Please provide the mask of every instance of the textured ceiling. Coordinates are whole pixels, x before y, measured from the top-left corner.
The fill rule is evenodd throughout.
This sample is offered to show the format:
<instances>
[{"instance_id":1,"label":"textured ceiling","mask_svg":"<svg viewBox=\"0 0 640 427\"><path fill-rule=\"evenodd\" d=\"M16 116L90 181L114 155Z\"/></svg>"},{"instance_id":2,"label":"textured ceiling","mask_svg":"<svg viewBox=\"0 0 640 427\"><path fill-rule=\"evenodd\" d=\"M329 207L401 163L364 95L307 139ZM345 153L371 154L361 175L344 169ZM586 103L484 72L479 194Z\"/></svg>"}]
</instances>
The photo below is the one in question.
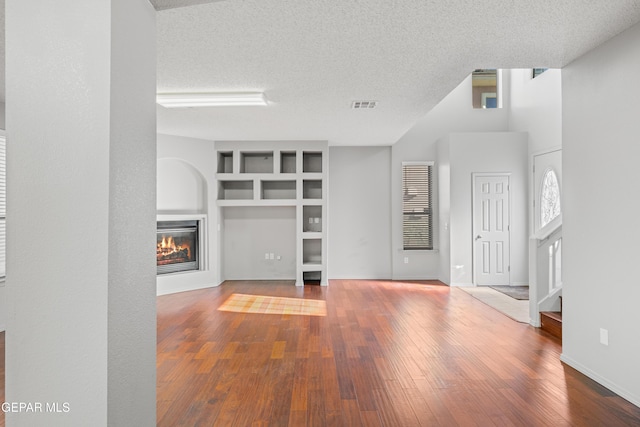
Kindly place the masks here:
<instances>
[{"instance_id":1,"label":"textured ceiling","mask_svg":"<svg viewBox=\"0 0 640 427\"><path fill-rule=\"evenodd\" d=\"M205 91L264 91L271 104L267 107L241 107L190 109L158 109L158 132L216 140L262 140L301 139L328 140L331 145L389 145L398 140L411 126L463 80L475 68L561 67L640 20L640 0L540 0L533 2L514 0L225 0L151 0L157 10L158 62L158 92ZM379 106L373 110L350 110L353 100L376 100ZM4 0L0 0L0 56L4 59ZM0 61L0 99L4 100L4 61Z\"/></svg>"},{"instance_id":2,"label":"textured ceiling","mask_svg":"<svg viewBox=\"0 0 640 427\"><path fill-rule=\"evenodd\" d=\"M533 2L510 0L451 1L447 0L243 0L231 0L158 12L158 92L198 91L264 91L271 104L267 107L189 109L183 110L158 108L159 132L216 140L326 139L332 145L389 145L398 140L414 123L434 106L475 68L560 67L640 20L640 2L636 0L540 0ZM350 110L353 100L374 100L379 102L375 110Z\"/></svg>"}]
</instances>

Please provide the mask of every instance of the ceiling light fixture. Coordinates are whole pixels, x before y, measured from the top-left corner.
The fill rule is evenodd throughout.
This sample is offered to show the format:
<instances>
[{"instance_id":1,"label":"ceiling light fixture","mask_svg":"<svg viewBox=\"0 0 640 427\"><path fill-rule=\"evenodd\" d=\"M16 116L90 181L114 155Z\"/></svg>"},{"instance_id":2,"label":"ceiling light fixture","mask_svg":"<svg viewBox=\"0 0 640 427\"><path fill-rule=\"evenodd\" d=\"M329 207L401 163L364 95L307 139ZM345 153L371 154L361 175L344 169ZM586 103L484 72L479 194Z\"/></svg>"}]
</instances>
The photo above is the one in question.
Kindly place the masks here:
<instances>
[{"instance_id":1,"label":"ceiling light fixture","mask_svg":"<svg viewBox=\"0 0 640 427\"><path fill-rule=\"evenodd\" d=\"M157 94L157 103L166 108L208 107L217 106L266 106L267 103L263 93L259 92L240 92L238 93L179 93Z\"/></svg>"}]
</instances>

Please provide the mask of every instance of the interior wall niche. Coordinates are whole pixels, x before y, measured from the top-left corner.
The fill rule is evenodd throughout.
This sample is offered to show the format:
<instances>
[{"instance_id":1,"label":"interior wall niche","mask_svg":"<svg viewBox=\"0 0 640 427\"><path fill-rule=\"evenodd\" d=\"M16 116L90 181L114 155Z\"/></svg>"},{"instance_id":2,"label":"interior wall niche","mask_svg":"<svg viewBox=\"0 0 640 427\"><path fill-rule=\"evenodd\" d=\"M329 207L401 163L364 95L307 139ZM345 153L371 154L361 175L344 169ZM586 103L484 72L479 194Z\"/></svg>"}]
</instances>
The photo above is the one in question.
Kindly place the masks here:
<instances>
[{"instance_id":1,"label":"interior wall niche","mask_svg":"<svg viewBox=\"0 0 640 427\"><path fill-rule=\"evenodd\" d=\"M207 200L207 187L206 180L198 170L188 163L182 160L174 158L164 158L157 161L157 211L164 213L199 213L206 212Z\"/></svg>"},{"instance_id":2,"label":"interior wall niche","mask_svg":"<svg viewBox=\"0 0 640 427\"><path fill-rule=\"evenodd\" d=\"M248 207L223 207L223 227L224 233L222 245L223 265L224 275L227 280L263 280L267 278L278 280L296 280L296 208L292 206L252 206Z\"/></svg>"}]
</instances>

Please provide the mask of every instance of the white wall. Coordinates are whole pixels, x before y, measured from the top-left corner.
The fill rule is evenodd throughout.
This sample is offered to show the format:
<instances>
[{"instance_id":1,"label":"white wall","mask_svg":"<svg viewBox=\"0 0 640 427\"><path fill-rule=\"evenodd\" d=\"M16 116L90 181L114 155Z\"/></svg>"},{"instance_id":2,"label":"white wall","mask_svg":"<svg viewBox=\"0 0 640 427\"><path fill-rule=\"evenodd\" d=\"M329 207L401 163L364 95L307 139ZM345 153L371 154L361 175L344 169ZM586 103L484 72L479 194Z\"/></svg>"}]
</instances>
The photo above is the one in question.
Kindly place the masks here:
<instances>
[{"instance_id":1,"label":"white wall","mask_svg":"<svg viewBox=\"0 0 640 427\"><path fill-rule=\"evenodd\" d=\"M329 200L328 215L329 227L328 244L329 278L389 279L391 275L391 242L390 181L391 147L331 147L329 151Z\"/></svg>"},{"instance_id":2,"label":"white wall","mask_svg":"<svg viewBox=\"0 0 640 427\"><path fill-rule=\"evenodd\" d=\"M6 330L6 303L5 288L5 284L4 279L0 284L0 332ZM0 133L4 138L7 134L4 132L5 126L5 113L4 109L6 104L0 102ZM6 252L6 238L5 240L5 254ZM6 263L6 257L5 260Z\"/></svg>"},{"instance_id":3,"label":"white wall","mask_svg":"<svg viewBox=\"0 0 640 427\"><path fill-rule=\"evenodd\" d=\"M448 137L450 172L450 262L451 268L450 285L473 285L472 186L472 173L498 172L510 173L511 231L510 235L511 257L511 284L519 285L528 283L528 225L527 200L528 196L527 183L527 137L526 133L494 132L483 133L453 133Z\"/></svg>"},{"instance_id":4,"label":"white wall","mask_svg":"<svg viewBox=\"0 0 640 427\"><path fill-rule=\"evenodd\" d=\"M203 271L162 275L157 277L157 291L159 295L220 285L220 270L218 266L218 221L214 195L216 154L214 142L190 138L158 134L157 140L158 175L157 186L158 198L157 211L158 215L177 214L202 214L207 215L206 237L205 242L207 257Z\"/></svg>"},{"instance_id":5,"label":"white wall","mask_svg":"<svg viewBox=\"0 0 640 427\"><path fill-rule=\"evenodd\" d=\"M561 69L550 69L533 79L531 69L514 69L509 71L510 75L510 106L509 131L528 132L529 136L529 153L534 153L562 146L562 88Z\"/></svg>"},{"instance_id":6,"label":"white wall","mask_svg":"<svg viewBox=\"0 0 640 427\"><path fill-rule=\"evenodd\" d=\"M0 102L0 129L4 130L6 129L5 122L5 104L4 102Z\"/></svg>"},{"instance_id":7,"label":"white wall","mask_svg":"<svg viewBox=\"0 0 640 427\"><path fill-rule=\"evenodd\" d=\"M640 85L637 81L640 67L640 24L635 26L578 59L563 69L563 166L564 180L563 211L563 360L618 393L635 404L640 406L640 342L638 330L640 323L640 288L636 267L640 258L640 227L637 220L640 207L640 169L637 164L640 157L640 119ZM599 344L600 328L608 330L609 346Z\"/></svg>"},{"instance_id":8,"label":"white wall","mask_svg":"<svg viewBox=\"0 0 640 427\"><path fill-rule=\"evenodd\" d=\"M403 161L434 161L437 156L437 140L453 132L482 131L503 131L508 129L508 102L504 103L506 108L486 110L472 108L472 99L471 80L470 75L422 119L417 122L401 139L392 146L391 181L391 227L392 273L394 279L436 279L440 278L439 239L435 236L435 251L402 251L402 218L401 165ZM438 197L436 193L434 206L435 212L439 209L437 203ZM439 232L439 225L435 219L434 229ZM408 265L403 262L404 256L409 258ZM508 101L508 84L504 97ZM435 181L435 189L439 184ZM438 174L434 174L436 181Z\"/></svg>"},{"instance_id":9,"label":"white wall","mask_svg":"<svg viewBox=\"0 0 640 427\"><path fill-rule=\"evenodd\" d=\"M6 395L10 402L69 402L68 413L6 413L6 423L13 426L155 425L156 407L155 389L156 319L154 243L155 239L155 90L155 9L146 1L118 2L83 2L13 1L6 4L7 103L7 139L11 148L7 164L8 202L7 270Z\"/></svg>"},{"instance_id":10,"label":"white wall","mask_svg":"<svg viewBox=\"0 0 640 427\"><path fill-rule=\"evenodd\" d=\"M222 269L226 280L296 280L296 207L285 207L269 206L267 207L226 207L222 209L224 237L222 255ZM273 253L275 260L265 260L265 253Z\"/></svg>"}]
</instances>

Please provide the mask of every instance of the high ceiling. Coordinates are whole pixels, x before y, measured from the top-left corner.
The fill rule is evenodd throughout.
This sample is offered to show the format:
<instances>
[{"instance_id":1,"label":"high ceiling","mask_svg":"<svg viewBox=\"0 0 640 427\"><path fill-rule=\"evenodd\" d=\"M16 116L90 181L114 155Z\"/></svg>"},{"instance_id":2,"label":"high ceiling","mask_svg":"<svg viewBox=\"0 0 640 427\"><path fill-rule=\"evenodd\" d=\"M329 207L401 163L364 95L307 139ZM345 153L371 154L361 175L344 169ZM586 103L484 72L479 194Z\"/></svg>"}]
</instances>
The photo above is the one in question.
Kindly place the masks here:
<instances>
[{"instance_id":1,"label":"high ceiling","mask_svg":"<svg viewBox=\"0 0 640 427\"><path fill-rule=\"evenodd\" d=\"M592 48L640 21L640 0L540 0L533 2L514 0L203 0L151 0L157 9L158 93L213 91L218 92L263 91L271 104L266 107L218 107L194 109L166 109L158 106L158 132L215 140L328 140L331 145L390 145L399 139L411 126L463 80L474 68L562 67ZM357 100L376 100L379 106L372 110L351 110L351 102Z\"/></svg>"}]
</instances>

